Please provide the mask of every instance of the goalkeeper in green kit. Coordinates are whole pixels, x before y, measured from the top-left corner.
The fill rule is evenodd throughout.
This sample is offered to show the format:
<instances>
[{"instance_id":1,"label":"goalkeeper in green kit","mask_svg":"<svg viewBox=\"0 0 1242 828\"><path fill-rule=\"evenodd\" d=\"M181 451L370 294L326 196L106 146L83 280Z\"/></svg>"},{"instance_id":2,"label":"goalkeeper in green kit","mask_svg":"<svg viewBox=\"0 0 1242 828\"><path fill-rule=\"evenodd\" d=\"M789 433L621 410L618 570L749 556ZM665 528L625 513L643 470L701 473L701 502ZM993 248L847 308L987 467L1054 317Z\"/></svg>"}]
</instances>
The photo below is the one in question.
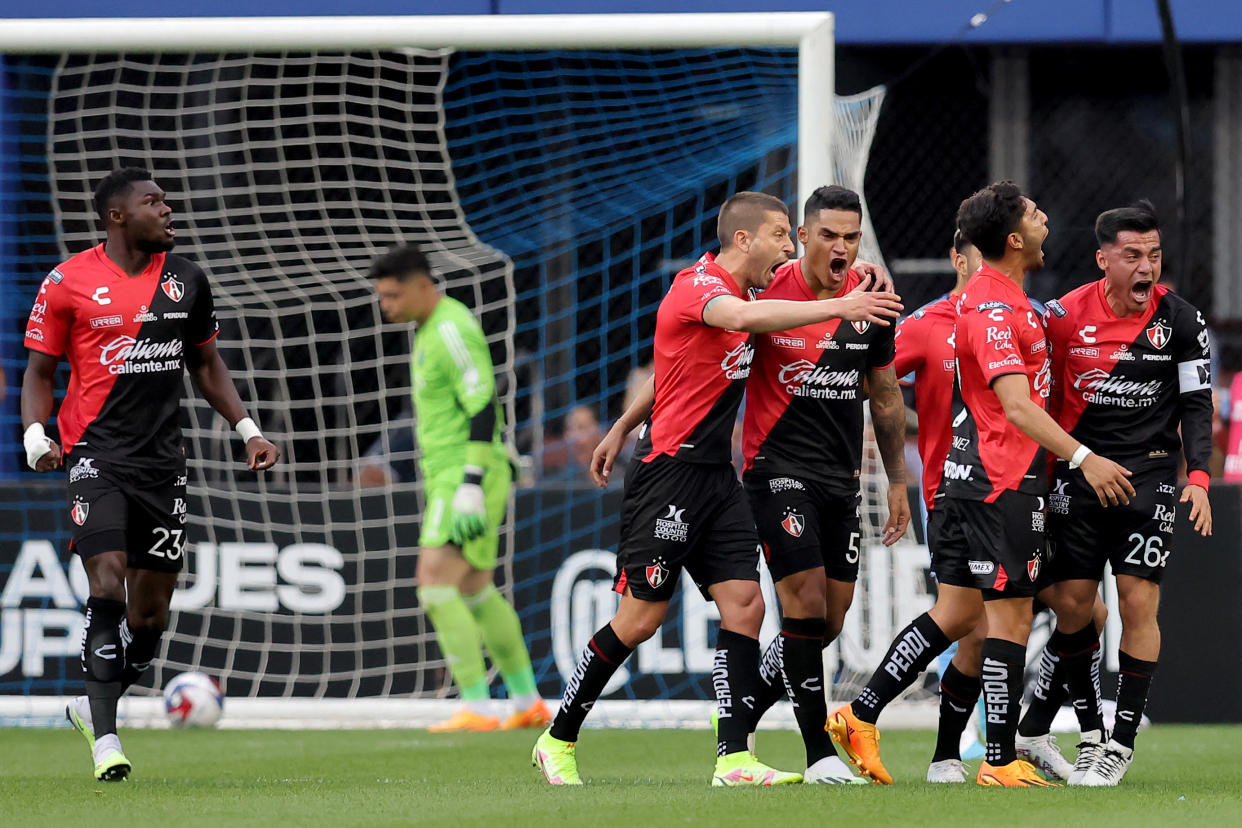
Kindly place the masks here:
<instances>
[{"instance_id":1,"label":"goalkeeper in green kit","mask_svg":"<svg viewBox=\"0 0 1242 828\"><path fill-rule=\"evenodd\" d=\"M492 583L498 550L498 529L504 518L513 478L508 452L502 439L503 415L497 396L489 349L478 321L464 304L442 294L432 275L427 257L413 244L393 248L373 261L370 273L385 317L392 322L416 323L411 366L411 381L425 499L416 574L418 600L429 616L463 702L463 708L446 721L428 729L440 732L546 727L551 715L538 693L517 614ZM489 714L489 691L482 653L484 645L501 674L516 711L503 722Z\"/></svg>"}]
</instances>

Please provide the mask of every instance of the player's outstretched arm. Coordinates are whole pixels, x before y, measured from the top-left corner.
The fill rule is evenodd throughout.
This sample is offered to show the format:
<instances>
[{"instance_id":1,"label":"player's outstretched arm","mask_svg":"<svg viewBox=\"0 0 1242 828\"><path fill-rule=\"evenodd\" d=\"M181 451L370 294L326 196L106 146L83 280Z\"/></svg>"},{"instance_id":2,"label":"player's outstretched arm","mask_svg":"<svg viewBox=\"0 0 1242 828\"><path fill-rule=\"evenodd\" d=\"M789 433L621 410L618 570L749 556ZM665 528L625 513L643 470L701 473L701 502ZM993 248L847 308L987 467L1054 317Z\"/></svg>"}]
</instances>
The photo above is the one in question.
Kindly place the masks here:
<instances>
[{"instance_id":1,"label":"player's outstretched arm","mask_svg":"<svg viewBox=\"0 0 1242 828\"><path fill-rule=\"evenodd\" d=\"M53 408L54 373L60 359L32 349L23 379L21 395L21 411L24 434L24 442L28 465L37 472L45 472L59 466L61 462L61 450L57 443L46 436L44 430Z\"/></svg>"},{"instance_id":2,"label":"player's outstretched arm","mask_svg":"<svg viewBox=\"0 0 1242 828\"><path fill-rule=\"evenodd\" d=\"M630 432L650 416L654 404L655 392L654 375L651 375L636 394L629 407L615 423L594 450L589 471L593 480L599 488L605 488L616 460Z\"/></svg>"},{"instance_id":3,"label":"player's outstretched arm","mask_svg":"<svg viewBox=\"0 0 1242 828\"><path fill-rule=\"evenodd\" d=\"M891 546L905 534L911 518L904 460L905 420L905 407L893 365L881 368L871 368L868 373L868 383L870 390L870 406L877 443L889 482L888 502L889 516L882 532L882 543Z\"/></svg>"},{"instance_id":4,"label":"player's outstretched arm","mask_svg":"<svg viewBox=\"0 0 1242 828\"><path fill-rule=\"evenodd\" d=\"M187 365L197 388L210 405L234 427L245 442L248 468L252 470L264 470L273 466L280 458L280 450L260 433L253 420L248 417L227 368L219 354L214 339L186 351Z\"/></svg>"},{"instance_id":5,"label":"player's outstretched arm","mask_svg":"<svg viewBox=\"0 0 1242 828\"><path fill-rule=\"evenodd\" d=\"M1127 504L1135 492L1128 479L1132 474L1129 470L1094 453L1063 430L1050 415L1030 399L1030 384L1025 374L1004 374L993 380L991 387L1003 406L1007 420L1050 452L1071 461L1071 469L1081 465L1085 477L1103 506Z\"/></svg>"},{"instance_id":6,"label":"player's outstretched arm","mask_svg":"<svg viewBox=\"0 0 1242 828\"><path fill-rule=\"evenodd\" d=\"M837 318L853 321L866 321L887 327L899 316L903 308L897 295L892 293L869 291L870 278L865 276L859 286L844 297L809 301L780 300L776 299L749 302L732 295L720 295L708 301L703 310L703 321L710 326L730 330L756 333L780 331Z\"/></svg>"}]
</instances>

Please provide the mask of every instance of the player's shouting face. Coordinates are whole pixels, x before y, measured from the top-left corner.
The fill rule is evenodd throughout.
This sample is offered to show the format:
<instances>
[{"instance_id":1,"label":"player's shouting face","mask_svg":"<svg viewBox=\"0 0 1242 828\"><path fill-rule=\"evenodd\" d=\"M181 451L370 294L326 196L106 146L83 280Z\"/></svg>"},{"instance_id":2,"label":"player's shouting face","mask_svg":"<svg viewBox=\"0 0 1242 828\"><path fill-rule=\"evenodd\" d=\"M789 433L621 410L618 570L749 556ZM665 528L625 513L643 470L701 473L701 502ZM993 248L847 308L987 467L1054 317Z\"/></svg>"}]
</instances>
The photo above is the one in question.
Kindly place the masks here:
<instances>
[{"instance_id":1,"label":"player's shouting face","mask_svg":"<svg viewBox=\"0 0 1242 828\"><path fill-rule=\"evenodd\" d=\"M1159 229L1143 232L1129 230L1117 232L1115 242L1102 244L1096 255L1097 265L1103 270L1106 278L1105 291L1111 301L1119 303L1124 310L1123 315L1132 315L1144 312L1153 295L1154 286L1161 279L1162 249Z\"/></svg>"},{"instance_id":2,"label":"player's shouting face","mask_svg":"<svg viewBox=\"0 0 1242 828\"><path fill-rule=\"evenodd\" d=\"M113 218L121 227L127 242L134 248L146 253L153 254L170 251L175 247L175 231L172 220L172 210L165 200L167 194L153 181L134 181L128 190L113 201L109 208Z\"/></svg>"},{"instance_id":3,"label":"player's shouting face","mask_svg":"<svg viewBox=\"0 0 1242 828\"><path fill-rule=\"evenodd\" d=\"M1044 264L1044 252L1042 246L1049 233L1049 229L1047 223L1048 217L1036 204L1033 200L1023 196L1024 211L1019 228L1024 254L1024 268L1028 271L1036 270L1042 268Z\"/></svg>"},{"instance_id":4,"label":"player's shouting face","mask_svg":"<svg viewBox=\"0 0 1242 828\"><path fill-rule=\"evenodd\" d=\"M766 288L773 278L776 270L793 256L795 249L790 232L791 226L787 215L774 211L768 211L763 222L749 241L749 246L746 251L748 270L752 275L750 287L761 289Z\"/></svg>"},{"instance_id":5,"label":"player's shouting face","mask_svg":"<svg viewBox=\"0 0 1242 828\"><path fill-rule=\"evenodd\" d=\"M805 248L803 272L820 283L821 288L833 291L839 290L857 257L861 236L861 215L853 210L835 209L823 209L812 214L798 230L798 238Z\"/></svg>"}]
</instances>

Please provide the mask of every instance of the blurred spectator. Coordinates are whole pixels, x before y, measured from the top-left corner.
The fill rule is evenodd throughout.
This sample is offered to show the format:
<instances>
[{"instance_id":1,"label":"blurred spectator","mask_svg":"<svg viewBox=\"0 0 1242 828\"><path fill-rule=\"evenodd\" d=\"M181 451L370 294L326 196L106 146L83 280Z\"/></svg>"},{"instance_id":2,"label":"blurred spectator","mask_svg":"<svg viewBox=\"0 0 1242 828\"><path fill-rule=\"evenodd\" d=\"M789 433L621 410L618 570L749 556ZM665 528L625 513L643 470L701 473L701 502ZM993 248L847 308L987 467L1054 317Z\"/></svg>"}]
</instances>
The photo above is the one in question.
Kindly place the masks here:
<instances>
[{"instance_id":1,"label":"blurred spectator","mask_svg":"<svg viewBox=\"0 0 1242 828\"><path fill-rule=\"evenodd\" d=\"M407 406L388 424L387 446L384 435L377 437L360 459L356 477L356 484L363 489L400 483L412 482L417 478L414 460L414 428L411 409Z\"/></svg>"},{"instance_id":2,"label":"blurred spectator","mask_svg":"<svg viewBox=\"0 0 1242 828\"><path fill-rule=\"evenodd\" d=\"M565 418L563 434L558 438L546 442L542 459L542 473L544 478L558 479L590 484L589 470L592 454L603 435L599 419L594 408L588 405L580 404L571 409Z\"/></svg>"}]
</instances>

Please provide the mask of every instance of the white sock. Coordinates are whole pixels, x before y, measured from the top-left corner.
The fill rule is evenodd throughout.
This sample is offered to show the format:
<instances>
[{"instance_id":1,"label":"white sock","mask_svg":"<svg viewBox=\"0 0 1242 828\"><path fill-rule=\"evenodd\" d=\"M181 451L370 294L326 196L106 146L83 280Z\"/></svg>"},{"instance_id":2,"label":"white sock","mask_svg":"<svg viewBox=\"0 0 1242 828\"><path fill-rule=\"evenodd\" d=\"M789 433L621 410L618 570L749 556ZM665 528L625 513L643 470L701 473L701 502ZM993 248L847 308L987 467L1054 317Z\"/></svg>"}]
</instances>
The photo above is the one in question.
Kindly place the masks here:
<instances>
[{"instance_id":1,"label":"white sock","mask_svg":"<svg viewBox=\"0 0 1242 828\"><path fill-rule=\"evenodd\" d=\"M534 705L541 698L536 692L529 694L518 695L513 697L514 703L518 711L525 711Z\"/></svg>"},{"instance_id":2,"label":"white sock","mask_svg":"<svg viewBox=\"0 0 1242 828\"><path fill-rule=\"evenodd\" d=\"M852 777L854 774L838 755L832 755L821 759L816 762L811 766L807 768L807 775L823 775L837 777Z\"/></svg>"},{"instance_id":3,"label":"white sock","mask_svg":"<svg viewBox=\"0 0 1242 828\"><path fill-rule=\"evenodd\" d=\"M97 738L94 749L94 759L97 764L113 752L122 752L121 744L117 734L108 734Z\"/></svg>"},{"instance_id":4,"label":"white sock","mask_svg":"<svg viewBox=\"0 0 1242 828\"><path fill-rule=\"evenodd\" d=\"M93 734L93 720L88 697L83 695L75 698L72 703L78 716L86 726Z\"/></svg>"}]
</instances>

